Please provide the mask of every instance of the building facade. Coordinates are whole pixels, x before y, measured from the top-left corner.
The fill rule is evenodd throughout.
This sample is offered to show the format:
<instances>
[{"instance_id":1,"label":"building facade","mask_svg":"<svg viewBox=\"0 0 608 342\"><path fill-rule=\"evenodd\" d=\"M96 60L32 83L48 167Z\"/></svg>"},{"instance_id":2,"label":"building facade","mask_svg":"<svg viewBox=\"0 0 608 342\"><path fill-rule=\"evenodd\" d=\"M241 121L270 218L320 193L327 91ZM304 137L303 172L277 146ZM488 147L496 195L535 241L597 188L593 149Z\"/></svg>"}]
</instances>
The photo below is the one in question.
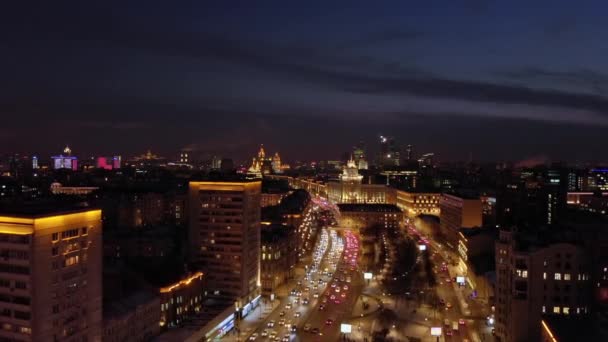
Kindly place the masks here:
<instances>
[{"instance_id":1,"label":"building facade","mask_svg":"<svg viewBox=\"0 0 608 342\"><path fill-rule=\"evenodd\" d=\"M104 308L104 311L108 311L107 315L104 314L103 329L103 342L140 342L149 341L160 334L160 297L143 293L138 293L119 302L115 302L111 303L110 308Z\"/></svg>"},{"instance_id":2,"label":"building facade","mask_svg":"<svg viewBox=\"0 0 608 342\"><path fill-rule=\"evenodd\" d=\"M262 295L269 296L274 293L279 286L285 283L294 276L295 266L298 260L297 235L294 227L286 224L264 224L262 228L261 236L262 240L261 259L261 277Z\"/></svg>"},{"instance_id":3,"label":"building facade","mask_svg":"<svg viewBox=\"0 0 608 342\"><path fill-rule=\"evenodd\" d=\"M260 205L261 181L192 181L189 185L190 222L189 231L190 253L191 261L200 267L206 276L205 287L206 295L235 301L237 311L250 303L260 295Z\"/></svg>"},{"instance_id":4,"label":"building facade","mask_svg":"<svg viewBox=\"0 0 608 342\"><path fill-rule=\"evenodd\" d=\"M181 324L185 318L192 316L201 311L204 287L203 284L203 272L197 272L181 279L175 283L160 288L160 326L164 328L177 326Z\"/></svg>"},{"instance_id":5,"label":"building facade","mask_svg":"<svg viewBox=\"0 0 608 342\"><path fill-rule=\"evenodd\" d=\"M419 215L428 215L439 216L440 212L439 206L439 202L441 195L440 193L416 192L411 192L399 190L395 190L396 200L396 205L403 210L406 215L411 217L415 217Z\"/></svg>"},{"instance_id":6,"label":"building facade","mask_svg":"<svg viewBox=\"0 0 608 342\"><path fill-rule=\"evenodd\" d=\"M341 226L354 229L359 229L377 225L379 225L388 229L398 229L403 222L403 212L396 205L386 204L338 204L341 216L340 223Z\"/></svg>"},{"instance_id":7,"label":"building facade","mask_svg":"<svg viewBox=\"0 0 608 342\"><path fill-rule=\"evenodd\" d=\"M0 214L0 246L3 259L0 268L0 306L1 318L0 339L8 341L56 341L61 340L100 341L102 337L102 298L101 211L89 209L56 210L48 208L38 208L30 212L10 211Z\"/></svg>"},{"instance_id":8,"label":"building facade","mask_svg":"<svg viewBox=\"0 0 608 342\"><path fill-rule=\"evenodd\" d=\"M461 228L473 228L482 226L482 205L481 200L477 197L469 197L447 194L442 194L439 201L440 221L440 228L441 232L445 237L448 244L455 250L458 243L459 237L458 233Z\"/></svg>"},{"instance_id":9,"label":"building facade","mask_svg":"<svg viewBox=\"0 0 608 342\"><path fill-rule=\"evenodd\" d=\"M509 230L501 230L499 239L496 243L495 257L496 265L496 335L504 342L532 341L539 340L541 335L540 324L543 316L559 315L568 316L584 315L590 313L590 278L589 260L586 255L585 249L578 245L564 242L547 243L537 239L526 239Z\"/></svg>"},{"instance_id":10,"label":"building facade","mask_svg":"<svg viewBox=\"0 0 608 342\"><path fill-rule=\"evenodd\" d=\"M329 200L335 203L387 203L388 193L390 189L387 186L379 184L362 184L363 176L359 174L355 161L351 158L345 166L338 182L327 182L327 189Z\"/></svg>"}]
</instances>

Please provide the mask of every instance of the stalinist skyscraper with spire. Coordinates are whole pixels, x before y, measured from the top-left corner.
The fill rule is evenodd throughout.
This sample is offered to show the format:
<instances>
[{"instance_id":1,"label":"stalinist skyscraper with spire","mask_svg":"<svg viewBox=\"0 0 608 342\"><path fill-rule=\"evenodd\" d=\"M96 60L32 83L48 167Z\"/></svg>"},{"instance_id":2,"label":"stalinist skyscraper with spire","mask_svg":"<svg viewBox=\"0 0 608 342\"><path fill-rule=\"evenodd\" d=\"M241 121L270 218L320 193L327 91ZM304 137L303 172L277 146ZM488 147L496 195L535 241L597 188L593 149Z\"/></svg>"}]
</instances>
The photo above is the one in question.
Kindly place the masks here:
<instances>
[{"instance_id":1,"label":"stalinist skyscraper with spire","mask_svg":"<svg viewBox=\"0 0 608 342\"><path fill-rule=\"evenodd\" d=\"M282 173L282 168L281 159L278 152L271 157L267 157L264 148L263 144L261 144L257 156L252 158L252 164L248 170L248 173L261 177L268 174L272 173L276 174L278 173Z\"/></svg>"}]
</instances>

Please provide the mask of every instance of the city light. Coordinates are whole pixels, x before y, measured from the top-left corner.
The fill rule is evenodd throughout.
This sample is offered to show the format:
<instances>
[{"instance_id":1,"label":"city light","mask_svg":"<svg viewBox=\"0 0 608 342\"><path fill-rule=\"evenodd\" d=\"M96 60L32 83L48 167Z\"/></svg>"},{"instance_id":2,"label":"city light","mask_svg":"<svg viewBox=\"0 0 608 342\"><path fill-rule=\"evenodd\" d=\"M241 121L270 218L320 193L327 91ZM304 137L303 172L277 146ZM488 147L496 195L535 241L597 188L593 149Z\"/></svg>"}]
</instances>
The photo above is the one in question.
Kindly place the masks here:
<instances>
[{"instance_id":1,"label":"city light","mask_svg":"<svg viewBox=\"0 0 608 342\"><path fill-rule=\"evenodd\" d=\"M346 334L350 334L352 330L352 325L350 324L346 324L342 323L340 327L340 332Z\"/></svg>"}]
</instances>

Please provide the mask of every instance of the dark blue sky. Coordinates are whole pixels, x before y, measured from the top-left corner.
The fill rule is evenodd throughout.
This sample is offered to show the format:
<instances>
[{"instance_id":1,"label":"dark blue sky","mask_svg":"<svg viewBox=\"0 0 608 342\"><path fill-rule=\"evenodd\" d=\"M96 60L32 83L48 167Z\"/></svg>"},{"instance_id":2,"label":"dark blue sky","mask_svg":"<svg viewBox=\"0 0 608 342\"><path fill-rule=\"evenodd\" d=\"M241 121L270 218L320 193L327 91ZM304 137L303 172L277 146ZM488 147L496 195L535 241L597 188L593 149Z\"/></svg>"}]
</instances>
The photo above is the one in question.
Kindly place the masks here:
<instances>
[{"instance_id":1,"label":"dark blue sky","mask_svg":"<svg viewBox=\"0 0 608 342\"><path fill-rule=\"evenodd\" d=\"M31 151L50 154L69 142L75 152L135 154L148 148L173 155L182 146L195 146L203 150L241 158L253 153L260 141L290 159L334 159L359 140L366 140L373 152L378 133L394 135L401 144L413 143L419 152L435 151L443 160L465 159L472 151L476 159L519 159L539 155L572 160L602 159L608 116L608 21L604 20L608 5L603 1L310 1L295 3L283 1L142 1L50 3L37 6L13 5L3 8L0 15L0 90L0 152Z\"/></svg>"}]
</instances>

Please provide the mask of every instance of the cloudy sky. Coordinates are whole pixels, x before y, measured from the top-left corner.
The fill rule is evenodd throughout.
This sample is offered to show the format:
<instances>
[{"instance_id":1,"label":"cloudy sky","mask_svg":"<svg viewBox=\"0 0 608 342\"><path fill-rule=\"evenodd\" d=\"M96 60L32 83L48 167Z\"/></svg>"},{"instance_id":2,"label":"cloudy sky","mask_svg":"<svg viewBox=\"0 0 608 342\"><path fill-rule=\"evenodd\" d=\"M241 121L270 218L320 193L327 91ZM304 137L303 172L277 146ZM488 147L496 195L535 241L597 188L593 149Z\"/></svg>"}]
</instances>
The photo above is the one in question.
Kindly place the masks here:
<instances>
[{"instance_id":1,"label":"cloudy sky","mask_svg":"<svg viewBox=\"0 0 608 342\"><path fill-rule=\"evenodd\" d=\"M486 1L482 0L412 1L108 1L48 2L36 5L5 5L0 14L0 114L0 152L36 152L42 154L60 151L66 143L82 154L119 153L128 156L148 149L172 156L184 145L239 159L252 154L260 143L290 159L335 159L359 140L365 140L371 153L377 149L377 135L393 135L400 144L413 144L419 153L433 151L443 160L467 159L470 153L478 160L505 159L516 160L540 155L569 160L602 160L608 126L608 25L606 1Z\"/></svg>"}]
</instances>

